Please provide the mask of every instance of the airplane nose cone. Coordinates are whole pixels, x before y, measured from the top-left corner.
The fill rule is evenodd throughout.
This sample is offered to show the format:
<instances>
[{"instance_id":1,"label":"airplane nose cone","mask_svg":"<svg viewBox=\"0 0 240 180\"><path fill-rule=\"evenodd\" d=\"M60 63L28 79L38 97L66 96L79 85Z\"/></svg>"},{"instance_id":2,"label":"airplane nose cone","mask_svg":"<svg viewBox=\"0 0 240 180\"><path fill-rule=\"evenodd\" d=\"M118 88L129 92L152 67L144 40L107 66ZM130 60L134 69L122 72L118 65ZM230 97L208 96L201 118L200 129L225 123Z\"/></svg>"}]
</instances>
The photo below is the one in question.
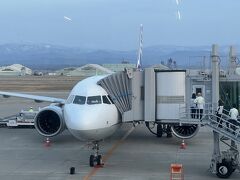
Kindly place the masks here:
<instances>
[{"instance_id":1,"label":"airplane nose cone","mask_svg":"<svg viewBox=\"0 0 240 180\"><path fill-rule=\"evenodd\" d=\"M93 139L93 141L104 126L104 122L103 122L99 120L103 115L104 112L100 109L95 107L94 109L90 107L86 106L83 106L71 104L70 105L66 105L64 109L64 115L67 128L68 128L72 135L81 140L89 140Z\"/></svg>"},{"instance_id":2,"label":"airplane nose cone","mask_svg":"<svg viewBox=\"0 0 240 180\"><path fill-rule=\"evenodd\" d=\"M81 108L79 108L74 105L67 105L64 109L64 114L66 122L67 127L71 129L85 130L83 129L88 126L88 121L86 121L82 120L86 117L86 112Z\"/></svg>"}]
</instances>

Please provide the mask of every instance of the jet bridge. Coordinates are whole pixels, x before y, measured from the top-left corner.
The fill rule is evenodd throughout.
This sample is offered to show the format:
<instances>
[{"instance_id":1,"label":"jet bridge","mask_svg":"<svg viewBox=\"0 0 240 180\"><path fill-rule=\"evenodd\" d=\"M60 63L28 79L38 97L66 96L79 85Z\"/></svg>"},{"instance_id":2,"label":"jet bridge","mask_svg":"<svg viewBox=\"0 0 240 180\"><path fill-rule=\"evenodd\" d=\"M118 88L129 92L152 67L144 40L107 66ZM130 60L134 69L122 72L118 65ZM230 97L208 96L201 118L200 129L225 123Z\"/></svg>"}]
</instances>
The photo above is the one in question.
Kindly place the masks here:
<instances>
[{"instance_id":1,"label":"jet bridge","mask_svg":"<svg viewBox=\"0 0 240 180\"><path fill-rule=\"evenodd\" d=\"M125 122L141 121L152 122L156 122L156 121L168 123L179 123L179 108L185 106L185 70L155 70L152 68L148 68L143 71L135 71L132 69L127 69L123 72L113 74L99 81L98 84L102 86L108 93L114 102L122 116L122 121Z\"/></svg>"},{"instance_id":2,"label":"jet bridge","mask_svg":"<svg viewBox=\"0 0 240 180\"><path fill-rule=\"evenodd\" d=\"M180 124L180 109L185 107L186 85L186 70L159 70L152 68L147 68L143 71L139 71L132 69L126 69L122 72L116 73L106 77L97 83L104 88L110 96L121 114L123 122L145 122L149 130L158 136L161 136L165 131L169 136L172 131L177 137L184 138L192 138L198 131L199 127L198 123L193 124L190 120ZM156 134L151 130L150 125L154 126L158 126Z\"/></svg>"},{"instance_id":3,"label":"jet bridge","mask_svg":"<svg viewBox=\"0 0 240 180\"><path fill-rule=\"evenodd\" d=\"M226 114L223 115L218 122L215 111L217 107L216 104L218 97L214 97L214 93L213 94L213 103L206 105L202 119L193 119L191 116L191 110L189 106L186 102L186 71L182 70L172 71L160 70L156 70L153 68L148 68L143 71L136 71L132 69L126 69L125 71L113 74L99 81L98 84L104 88L110 96L121 114L123 122L145 122L149 130L152 131L149 124L157 125L157 137L162 130L159 127L163 125L171 126L171 131L178 137L183 139L190 138L196 135L201 125L205 125L213 130L214 148L212 159L211 158L210 170L219 177L223 178L227 178L236 170L240 171L239 154L237 143L240 143L240 129L234 124L227 122L231 118ZM220 142L226 144L229 148L228 150L220 151ZM217 85L216 80L213 79L213 92L219 91ZM219 121L222 121L222 127L220 127Z\"/></svg>"},{"instance_id":4,"label":"jet bridge","mask_svg":"<svg viewBox=\"0 0 240 180\"><path fill-rule=\"evenodd\" d=\"M205 125L213 130L214 148L210 167L211 171L221 178L228 178L236 169L240 171L239 156L239 152L237 147L237 143L240 143L240 133L239 126L227 122L229 118L226 114L221 117L221 121L225 124L222 128L220 127L215 114L217 107L217 103L219 99L219 57L217 53L217 46L213 45L211 57L212 61L212 67L211 74L206 78L212 87L207 91L211 98L211 104L206 108L202 119L192 119L189 105L186 100L186 96L191 93L185 70L157 70L153 68L147 68L142 71L137 71L133 69L126 69L125 71L108 76L97 83L104 88L110 96L121 114L123 122L131 122L140 121L144 122L150 131L154 133L150 127L150 124L157 125L157 131L156 135L160 136L163 131L163 127L167 127L166 133L171 126L171 131L178 137L183 139L190 138L197 134L200 125ZM220 141L230 147L227 151L220 151ZM225 139L230 139L231 143L228 143Z\"/></svg>"}]
</instances>

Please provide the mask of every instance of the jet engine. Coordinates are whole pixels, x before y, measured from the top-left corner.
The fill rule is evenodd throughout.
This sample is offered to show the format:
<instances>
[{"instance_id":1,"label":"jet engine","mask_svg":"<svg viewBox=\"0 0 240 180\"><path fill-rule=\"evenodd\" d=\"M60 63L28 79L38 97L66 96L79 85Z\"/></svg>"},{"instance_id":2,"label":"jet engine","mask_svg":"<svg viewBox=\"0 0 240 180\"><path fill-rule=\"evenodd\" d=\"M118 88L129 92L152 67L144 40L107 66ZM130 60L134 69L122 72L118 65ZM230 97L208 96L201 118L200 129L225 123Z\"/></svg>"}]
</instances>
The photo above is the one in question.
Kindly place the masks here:
<instances>
[{"instance_id":1,"label":"jet engine","mask_svg":"<svg viewBox=\"0 0 240 180\"><path fill-rule=\"evenodd\" d=\"M187 124L183 125L172 125L171 128L172 131L175 136L182 139L188 139L193 137L198 133L199 129L199 125L195 124Z\"/></svg>"},{"instance_id":2,"label":"jet engine","mask_svg":"<svg viewBox=\"0 0 240 180\"><path fill-rule=\"evenodd\" d=\"M35 120L35 127L39 133L40 134L46 137L52 137L57 135L62 132L65 128L65 122L63 116L62 108L58 106L54 105L50 105L40 110L40 112L36 115Z\"/></svg>"}]
</instances>

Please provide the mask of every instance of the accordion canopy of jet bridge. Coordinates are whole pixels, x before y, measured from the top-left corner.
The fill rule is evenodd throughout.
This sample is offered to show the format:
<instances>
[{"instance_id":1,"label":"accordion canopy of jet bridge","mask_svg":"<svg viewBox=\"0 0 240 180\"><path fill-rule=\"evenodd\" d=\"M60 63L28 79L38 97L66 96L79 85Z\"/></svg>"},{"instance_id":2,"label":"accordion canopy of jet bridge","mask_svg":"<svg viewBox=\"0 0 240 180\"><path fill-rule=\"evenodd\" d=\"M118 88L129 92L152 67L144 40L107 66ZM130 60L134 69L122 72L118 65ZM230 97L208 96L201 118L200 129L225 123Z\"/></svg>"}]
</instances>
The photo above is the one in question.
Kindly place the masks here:
<instances>
[{"instance_id":1,"label":"accordion canopy of jet bridge","mask_svg":"<svg viewBox=\"0 0 240 180\"><path fill-rule=\"evenodd\" d=\"M180 70L175 71L169 70L156 70L153 68L147 68L143 71L136 71L133 69L126 69L125 71L117 73L110 75L103 79L97 83L104 88L110 96L118 109L122 115L122 122L141 121L145 121L152 122L159 121L171 123L178 123L180 118L179 117L181 107L185 107L185 87L186 71Z\"/></svg>"},{"instance_id":2,"label":"accordion canopy of jet bridge","mask_svg":"<svg viewBox=\"0 0 240 180\"><path fill-rule=\"evenodd\" d=\"M131 110L132 106L132 99L131 101L132 95L131 80L126 72L118 72L104 78L102 80L98 81L98 85L99 85L105 89L110 96L112 100L120 112L122 114L127 111Z\"/></svg>"}]
</instances>

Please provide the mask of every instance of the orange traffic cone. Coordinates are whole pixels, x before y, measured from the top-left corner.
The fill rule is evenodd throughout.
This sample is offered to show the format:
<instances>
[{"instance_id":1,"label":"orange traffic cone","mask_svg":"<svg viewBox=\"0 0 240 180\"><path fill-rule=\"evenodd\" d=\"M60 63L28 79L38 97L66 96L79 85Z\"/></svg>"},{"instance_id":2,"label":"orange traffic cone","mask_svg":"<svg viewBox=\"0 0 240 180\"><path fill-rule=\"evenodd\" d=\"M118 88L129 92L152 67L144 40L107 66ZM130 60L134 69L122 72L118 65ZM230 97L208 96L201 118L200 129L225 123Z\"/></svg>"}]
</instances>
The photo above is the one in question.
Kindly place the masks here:
<instances>
[{"instance_id":1,"label":"orange traffic cone","mask_svg":"<svg viewBox=\"0 0 240 180\"><path fill-rule=\"evenodd\" d=\"M50 143L50 139L48 138L46 138L45 145L45 147L49 147L51 144Z\"/></svg>"},{"instance_id":2,"label":"orange traffic cone","mask_svg":"<svg viewBox=\"0 0 240 180\"><path fill-rule=\"evenodd\" d=\"M184 141L184 140L183 138L181 145L180 144L180 149L186 149L186 145Z\"/></svg>"}]
</instances>

